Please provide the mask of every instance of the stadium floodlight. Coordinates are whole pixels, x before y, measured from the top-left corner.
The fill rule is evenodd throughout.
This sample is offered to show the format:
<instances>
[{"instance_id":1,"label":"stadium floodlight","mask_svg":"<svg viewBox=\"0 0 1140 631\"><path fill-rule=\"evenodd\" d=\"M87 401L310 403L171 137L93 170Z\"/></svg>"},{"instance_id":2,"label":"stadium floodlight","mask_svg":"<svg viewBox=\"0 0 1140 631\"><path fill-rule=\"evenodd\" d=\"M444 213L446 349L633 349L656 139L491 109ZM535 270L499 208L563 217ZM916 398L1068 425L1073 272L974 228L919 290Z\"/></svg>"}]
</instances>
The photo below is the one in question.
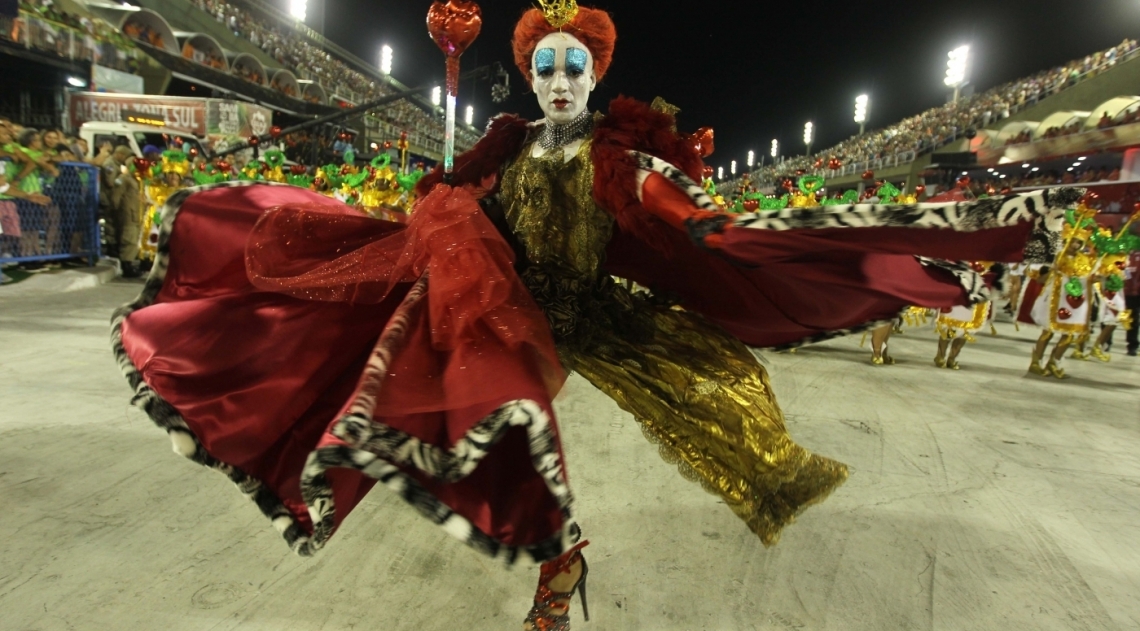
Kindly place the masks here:
<instances>
[{"instance_id":1,"label":"stadium floodlight","mask_svg":"<svg viewBox=\"0 0 1140 631\"><path fill-rule=\"evenodd\" d=\"M858 96L855 101L855 108L854 121L860 124L860 135L864 134L864 128L867 117L869 101L869 97L865 94Z\"/></svg>"},{"instance_id":2,"label":"stadium floodlight","mask_svg":"<svg viewBox=\"0 0 1140 631\"><path fill-rule=\"evenodd\" d=\"M474 117L474 110L473 106L467 106L465 112L465 120L466 124L470 126L473 125Z\"/></svg>"},{"instance_id":3,"label":"stadium floodlight","mask_svg":"<svg viewBox=\"0 0 1140 631\"><path fill-rule=\"evenodd\" d=\"M392 71L393 61L393 49L388 45L383 45L381 49L380 64L380 69L383 74L390 75Z\"/></svg>"},{"instance_id":4,"label":"stadium floodlight","mask_svg":"<svg viewBox=\"0 0 1140 631\"><path fill-rule=\"evenodd\" d=\"M811 146L814 140L814 126L812 122L806 122L804 129L804 134L803 138L804 142L807 147L807 155L811 156Z\"/></svg>"},{"instance_id":5,"label":"stadium floodlight","mask_svg":"<svg viewBox=\"0 0 1140 631\"><path fill-rule=\"evenodd\" d=\"M779 155L779 143L777 139L773 139L771 145L771 149L770 154L775 160Z\"/></svg>"},{"instance_id":6,"label":"stadium floodlight","mask_svg":"<svg viewBox=\"0 0 1140 631\"><path fill-rule=\"evenodd\" d=\"M439 85L433 88L431 95L431 100L432 104L436 106L440 106L442 101L442 89Z\"/></svg>"},{"instance_id":7,"label":"stadium floodlight","mask_svg":"<svg viewBox=\"0 0 1140 631\"><path fill-rule=\"evenodd\" d=\"M723 180L724 178L724 170L723 166L719 167L718 168L717 174L718 180Z\"/></svg>"},{"instance_id":8,"label":"stadium floodlight","mask_svg":"<svg viewBox=\"0 0 1140 631\"><path fill-rule=\"evenodd\" d=\"M289 15L298 21L303 22L306 20L307 12L307 0L290 0L289 5Z\"/></svg>"},{"instance_id":9,"label":"stadium floodlight","mask_svg":"<svg viewBox=\"0 0 1140 631\"><path fill-rule=\"evenodd\" d=\"M968 64L970 49L969 45L964 45L953 50L948 53L948 59L946 75L944 81L945 85L954 89L954 101L956 102L960 95L960 90L967 82L966 76Z\"/></svg>"},{"instance_id":10,"label":"stadium floodlight","mask_svg":"<svg viewBox=\"0 0 1140 631\"><path fill-rule=\"evenodd\" d=\"M737 167L737 162L733 159L730 163L730 173L734 176L736 175Z\"/></svg>"},{"instance_id":11,"label":"stadium floodlight","mask_svg":"<svg viewBox=\"0 0 1140 631\"><path fill-rule=\"evenodd\" d=\"M746 165L751 169L755 163L755 155L754 151L750 150L747 155Z\"/></svg>"}]
</instances>

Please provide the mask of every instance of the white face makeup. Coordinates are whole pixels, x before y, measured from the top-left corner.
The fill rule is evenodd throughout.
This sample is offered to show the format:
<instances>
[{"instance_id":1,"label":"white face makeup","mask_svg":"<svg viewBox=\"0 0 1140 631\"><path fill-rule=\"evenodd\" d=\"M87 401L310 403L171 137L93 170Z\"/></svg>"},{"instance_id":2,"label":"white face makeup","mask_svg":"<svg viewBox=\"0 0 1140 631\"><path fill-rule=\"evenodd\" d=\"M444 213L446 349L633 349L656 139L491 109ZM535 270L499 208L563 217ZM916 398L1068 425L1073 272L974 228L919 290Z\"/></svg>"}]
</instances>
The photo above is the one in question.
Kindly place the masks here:
<instances>
[{"instance_id":1,"label":"white face makeup","mask_svg":"<svg viewBox=\"0 0 1140 631\"><path fill-rule=\"evenodd\" d=\"M589 96L596 86L593 57L588 48L572 35L560 32L548 35L539 42L532 56L531 82L540 106L549 123L564 124L571 122L586 109Z\"/></svg>"}]
</instances>

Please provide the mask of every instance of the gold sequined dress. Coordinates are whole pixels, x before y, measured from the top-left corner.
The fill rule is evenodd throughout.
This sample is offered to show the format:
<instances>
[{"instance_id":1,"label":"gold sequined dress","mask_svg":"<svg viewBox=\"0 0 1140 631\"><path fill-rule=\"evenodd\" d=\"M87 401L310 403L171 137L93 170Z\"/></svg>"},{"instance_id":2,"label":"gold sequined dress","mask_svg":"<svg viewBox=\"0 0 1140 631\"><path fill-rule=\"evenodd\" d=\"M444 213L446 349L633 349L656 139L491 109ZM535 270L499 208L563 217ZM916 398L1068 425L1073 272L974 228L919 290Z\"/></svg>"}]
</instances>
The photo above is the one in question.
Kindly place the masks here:
<instances>
[{"instance_id":1,"label":"gold sequined dress","mask_svg":"<svg viewBox=\"0 0 1140 631\"><path fill-rule=\"evenodd\" d=\"M531 144L503 172L500 197L507 225L525 253L527 264L520 274L550 322L565 367L582 375L635 417L647 438L658 446L663 459L677 465L683 475L721 498L767 544L776 543L780 532L804 508L823 499L848 476L845 465L811 453L790 440L766 372L745 345L699 315L663 304L642 293L633 293L601 271L614 223L613 217L593 201L594 172L588 139L568 162L560 149L534 159Z\"/></svg>"}]
</instances>

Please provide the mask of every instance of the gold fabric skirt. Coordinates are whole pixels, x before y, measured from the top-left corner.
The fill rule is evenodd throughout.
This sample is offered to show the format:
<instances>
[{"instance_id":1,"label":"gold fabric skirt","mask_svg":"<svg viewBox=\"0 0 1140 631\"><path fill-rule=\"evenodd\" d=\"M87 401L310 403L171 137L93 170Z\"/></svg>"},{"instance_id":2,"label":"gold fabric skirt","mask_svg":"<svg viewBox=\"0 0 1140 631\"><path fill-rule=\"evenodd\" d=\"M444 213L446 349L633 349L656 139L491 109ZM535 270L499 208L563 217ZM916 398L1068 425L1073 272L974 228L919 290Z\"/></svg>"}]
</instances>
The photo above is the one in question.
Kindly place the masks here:
<instances>
[{"instance_id":1,"label":"gold fabric skirt","mask_svg":"<svg viewBox=\"0 0 1140 631\"><path fill-rule=\"evenodd\" d=\"M610 329L597 332L586 349L563 348L562 356L567 368L578 372L635 417L647 438L658 445L662 458L677 465L682 475L722 498L766 545L775 544L781 531L803 509L822 500L848 477L846 465L811 453L790 440L766 372L745 345L695 313L648 305L640 315L650 317L654 326L646 327L652 339L631 343Z\"/></svg>"}]
</instances>

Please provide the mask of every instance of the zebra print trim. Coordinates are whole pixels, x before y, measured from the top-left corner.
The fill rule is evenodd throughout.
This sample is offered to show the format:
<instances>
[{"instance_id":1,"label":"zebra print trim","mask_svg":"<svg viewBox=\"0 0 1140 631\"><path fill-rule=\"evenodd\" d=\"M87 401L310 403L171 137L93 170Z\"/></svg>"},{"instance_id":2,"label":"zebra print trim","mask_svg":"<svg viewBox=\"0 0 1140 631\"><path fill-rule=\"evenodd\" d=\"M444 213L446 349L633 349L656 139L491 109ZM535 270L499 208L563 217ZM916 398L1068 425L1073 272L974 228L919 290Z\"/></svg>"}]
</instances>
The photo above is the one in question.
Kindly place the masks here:
<instances>
[{"instance_id":1,"label":"zebra print trim","mask_svg":"<svg viewBox=\"0 0 1140 631\"><path fill-rule=\"evenodd\" d=\"M111 324L112 351L134 394L131 401L167 432L175 452L228 477L267 517L295 554L309 557L322 548L332 534L336 514L326 470L339 467L357 470L385 484L435 523L480 552L513 564L523 552L537 563L555 558L578 542L582 534L571 513L573 499L565 480L564 467L549 416L536 402L525 400L509 402L483 419L448 452L435 454L433 448L382 424L360 423L366 401L357 400L333 431L352 446L320 448L311 453L302 474L302 492L315 528L311 537L279 499L257 479L209 454L175 408L148 386L122 344L122 324L129 315L154 303L169 269L171 235L178 212L187 198L197 192L217 188L279 184L264 182L228 182L182 190L170 197L163 208L155 263L138 298L113 312ZM436 470L452 482L471 472L508 428L525 427L529 435L532 461L558 502L565 520L561 534L532 546L506 546L484 534L425 490L416 480L400 471L395 464L414 466L429 473ZM386 367L406 328L408 311L426 292L426 278L413 287L381 337L368 368L379 368L381 375L362 375L362 384L371 382L378 391ZM382 366L372 366L377 357Z\"/></svg>"},{"instance_id":2,"label":"zebra print trim","mask_svg":"<svg viewBox=\"0 0 1140 631\"><path fill-rule=\"evenodd\" d=\"M1065 210L1078 201L1084 194L1084 189L1058 188L966 202L906 205L878 205L866 204L804 208L790 208L772 212L740 214L733 223L733 227L770 230L885 227L928 228L941 228L967 232L1013 225L1021 222L1032 221L1052 231L1059 231Z\"/></svg>"},{"instance_id":3,"label":"zebra print trim","mask_svg":"<svg viewBox=\"0 0 1140 631\"><path fill-rule=\"evenodd\" d=\"M524 554L534 563L548 561L559 556L581 539L581 531L572 514L573 498L566 481L563 465L549 415L533 400L520 400L507 403L481 421L450 449L445 451L382 424L372 422L362 433L360 426L346 433L344 425L361 419L342 419L333 430L335 435L356 437L354 446L321 448L310 455L300 481L305 499L316 525L310 547L318 549L330 533L335 509L332 492L324 472L332 468L354 469L382 483L446 532L481 553L511 565ZM524 427L528 434L532 464L544 479L559 505L563 519L562 532L548 539L531 546L508 546L494 539L478 529L467 519L457 514L398 467L410 466L447 481L458 480L472 472L510 427Z\"/></svg>"},{"instance_id":4,"label":"zebra print trim","mask_svg":"<svg viewBox=\"0 0 1140 631\"><path fill-rule=\"evenodd\" d=\"M402 344L414 310L426 294L429 280L425 273L414 285L385 327L362 374L356 391L345 413L332 428L331 432L348 446L320 449L310 455L301 478L302 493L314 525L313 536L306 545L309 553L323 546L335 529L335 502L325 471L334 467L355 469L385 484L432 521L474 549L512 564L522 550L536 563L557 557L580 539L580 530L572 516L573 499L565 478L565 470L550 418L536 402L528 400L508 402L483 419L446 451L374 420L376 402L394 355ZM448 483L459 481L474 471L491 449L511 427L524 427L528 433L531 458L536 471L543 477L563 516L563 532L535 546L507 546L486 535L425 490L415 479L399 470L399 466L412 467L435 479Z\"/></svg>"},{"instance_id":5,"label":"zebra print trim","mask_svg":"<svg viewBox=\"0 0 1140 631\"><path fill-rule=\"evenodd\" d=\"M277 185L264 182L228 182L185 189L174 194L167 200L161 212L161 224L155 262L140 294L135 300L117 309L111 318L111 347L120 368L134 393L131 403L146 412L156 425L167 431L174 451L206 467L216 470L230 479L244 495L253 501L283 537L292 550L299 553L309 538L304 529L274 493L269 490L259 481L237 468L216 459L208 453L175 408L167 402L146 383L126 352L122 342L122 325L126 318L136 311L153 304L164 283L170 260L170 242L174 224L181 206L193 193L216 188L239 187L255 185Z\"/></svg>"},{"instance_id":6,"label":"zebra print trim","mask_svg":"<svg viewBox=\"0 0 1140 631\"><path fill-rule=\"evenodd\" d=\"M970 305L991 300L991 289L986 284L983 277L969 265L963 262L951 261L921 257L914 257L924 266L938 268L953 274L966 292Z\"/></svg>"},{"instance_id":7,"label":"zebra print trim","mask_svg":"<svg viewBox=\"0 0 1140 631\"><path fill-rule=\"evenodd\" d=\"M696 207L702 210L718 213L722 210L709 196L700 185L675 166L657 157L637 151L629 151L630 155L635 159L639 170L637 186L639 201L642 197L642 186L646 178L652 173L659 173L688 195Z\"/></svg>"}]
</instances>

